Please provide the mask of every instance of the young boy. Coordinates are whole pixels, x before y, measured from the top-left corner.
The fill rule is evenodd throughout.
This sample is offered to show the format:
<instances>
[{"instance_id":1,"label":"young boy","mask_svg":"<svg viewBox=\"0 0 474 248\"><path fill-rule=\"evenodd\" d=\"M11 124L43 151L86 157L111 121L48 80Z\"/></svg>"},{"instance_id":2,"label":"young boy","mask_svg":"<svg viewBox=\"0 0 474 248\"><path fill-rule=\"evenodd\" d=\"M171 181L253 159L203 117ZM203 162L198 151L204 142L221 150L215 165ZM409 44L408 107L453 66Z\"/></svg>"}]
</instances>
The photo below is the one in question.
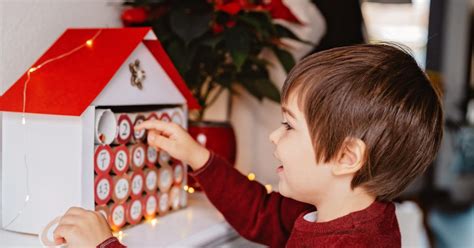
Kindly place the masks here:
<instances>
[{"instance_id":1,"label":"young boy","mask_svg":"<svg viewBox=\"0 0 474 248\"><path fill-rule=\"evenodd\" d=\"M176 124L157 121L147 121L136 128L149 130L148 143L189 164L195 170L191 174L198 180L209 199L241 235L250 240L273 247L339 247L343 246L360 247L401 247L401 239L392 199L401 193L412 180L421 174L434 159L442 137L443 115L439 93L408 53L393 45L379 44L337 48L311 55L301 61L289 74L282 91L283 124L269 136L275 147L274 155L281 164L277 169L279 177L279 193L274 192L267 194L265 187L255 181L250 181L220 157L201 146L190 137L187 132ZM58 243L65 240L71 245L87 245L105 247L123 247L120 243L112 236L102 216L93 212L73 207L66 213L55 232Z\"/></svg>"}]
</instances>

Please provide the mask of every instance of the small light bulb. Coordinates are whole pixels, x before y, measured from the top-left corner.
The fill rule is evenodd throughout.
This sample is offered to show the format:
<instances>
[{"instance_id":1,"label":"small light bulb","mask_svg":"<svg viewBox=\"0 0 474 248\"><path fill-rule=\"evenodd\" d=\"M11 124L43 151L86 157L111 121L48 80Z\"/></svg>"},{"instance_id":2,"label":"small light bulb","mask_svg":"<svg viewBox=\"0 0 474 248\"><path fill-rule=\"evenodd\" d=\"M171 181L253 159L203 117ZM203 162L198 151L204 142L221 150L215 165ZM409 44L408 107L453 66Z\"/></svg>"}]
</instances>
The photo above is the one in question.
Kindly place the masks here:
<instances>
[{"instance_id":1,"label":"small light bulb","mask_svg":"<svg viewBox=\"0 0 474 248\"><path fill-rule=\"evenodd\" d=\"M255 180L256 176L254 173L249 173L248 175L248 179L251 181Z\"/></svg>"},{"instance_id":2,"label":"small light bulb","mask_svg":"<svg viewBox=\"0 0 474 248\"><path fill-rule=\"evenodd\" d=\"M153 227L156 226L157 222L157 219L155 218L151 220L151 224Z\"/></svg>"},{"instance_id":3,"label":"small light bulb","mask_svg":"<svg viewBox=\"0 0 474 248\"><path fill-rule=\"evenodd\" d=\"M25 125L26 123L26 119L24 115L22 118L22 125Z\"/></svg>"},{"instance_id":4,"label":"small light bulb","mask_svg":"<svg viewBox=\"0 0 474 248\"><path fill-rule=\"evenodd\" d=\"M33 67L29 69L28 72L31 73L37 70L37 68L35 67Z\"/></svg>"},{"instance_id":5,"label":"small light bulb","mask_svg":"<svg viewBox=\"0 0 474 248\"><path fill-rule=\"evenodd\" d=\"M90 39L86 41L86 44L88 47L92 47L93 43L94 42Z\"/></svg>"},{"instance_id":6,"label":"small light bulb","mask_svg":"<svg viewBox=\"0 0 474 248\"><path fill-rule=\"evenodd\" d=\"M266 184L265 187L267 191L267 193L271 193L272 191L272 185L268 184Z\"/></svg>"},{"instance_id":7,"label":"small light bulb","mask_svg":"<svg viewBox=\"0 0 474 248\"><path fill-rule=\"evenodd\" d=\"M186 191L188 191L188 187L189 189L188 185L186 185L182 188Z\"/></svg>"},{"instance_id":8,"label":"small light bulb","mask_svg":"<svg viewBox=\"0 0 474 248\"><path fill-rule=\"evenodd\" d=\"M195 192L195 191L193 187L189 187L188 190L189 193L191 194Z\"/></svg>"}]
</instances>

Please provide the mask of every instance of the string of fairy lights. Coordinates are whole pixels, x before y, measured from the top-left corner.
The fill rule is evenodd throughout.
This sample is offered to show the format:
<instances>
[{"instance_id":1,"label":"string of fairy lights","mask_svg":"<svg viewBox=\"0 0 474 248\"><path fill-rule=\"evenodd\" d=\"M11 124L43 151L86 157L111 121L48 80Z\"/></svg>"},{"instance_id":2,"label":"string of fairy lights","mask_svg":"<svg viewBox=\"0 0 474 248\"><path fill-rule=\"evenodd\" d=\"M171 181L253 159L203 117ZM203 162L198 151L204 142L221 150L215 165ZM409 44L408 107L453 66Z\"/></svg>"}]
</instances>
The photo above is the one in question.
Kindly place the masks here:
<instances>
[{"instance_id":1,"label":"string of fairy lights","mask_svg":"<svg viewBox=\"0 0 474 248\"><path fill-rule=\"evenodd\" d=\"M27 161L27 129L26 112L27 94L28 84L31 80L32 74L36 72L44 66L48 64L66 57L80 50L85 47L93 48L93 44L97 37L101 34L102 30L99 30L93 37L87 40L80 45L69 51L49 59L36 66L31 67L27 72L26 79L23 85L22 113L21 123L23 127L23 140L25 145L25 149L23 154L23 158L26 174L25 178L26 182L26 195L24 200L23 205L12 220L8 224L3 227L8 228L12 224L20 217L27 206L30 201L31 203L31 192L29 182L29 167Z\"/></svg>"}]
</instances>

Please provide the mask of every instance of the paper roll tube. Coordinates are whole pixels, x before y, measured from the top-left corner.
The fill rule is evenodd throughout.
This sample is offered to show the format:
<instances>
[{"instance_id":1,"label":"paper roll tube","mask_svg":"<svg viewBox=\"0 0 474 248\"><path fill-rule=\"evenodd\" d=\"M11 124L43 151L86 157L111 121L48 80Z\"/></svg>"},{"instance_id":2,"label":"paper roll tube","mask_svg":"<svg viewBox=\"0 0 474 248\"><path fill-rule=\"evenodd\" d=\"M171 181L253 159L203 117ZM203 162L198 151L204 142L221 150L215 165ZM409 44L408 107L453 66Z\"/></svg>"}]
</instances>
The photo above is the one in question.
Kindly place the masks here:
<instances>
[{"instance_id":1,"label":"paper roll tube","mask_svg":"<svg viewBox=\"0 0 474 248\"><path fill-rule=\"evenodd\" d=\"M141 143L137 143L139 144L130 145L128 146L130 157L130 168L133 170L140 170L144 168L146 157L146 145Z\"/></svg>"},{"instance_id":2,"label":"paper roll tube","mask_svg":"<svg viewBox=\"0 0 474 248\"><path fill-rule=\"evenodd\" d=\"M170 165L171 157L166 151L162 150L160 150L158 154L158 164L159 162L160 166L165 167Z\"/></svg>"},{"instance_id":3,"label":"paper roll tube","mask_svg":"<svg viewBox=\"0 0 474 248\"><path fill-rule=\"evenodd\" d=\"M143 143L145 142L147 134L146 129L143 129L139 131L133 131L133 139L132 137L133 142L138 143L142 142ZM134 127L137 126L142 123L146 120L145 116L142 114L137 114L134 119L133 124Z\"/></svg>"},{"instance_id":4,"label":"paper roll tube","mask_svg":"<svg viewBox=\"0 0 474 248\"><path fill-rule=\"evenodd\" d=\"M158 152L154 147L147 145L146 148L146 165L151 168L155 168L158 160Z\"/></svg>"},{"instance_id":5,"label":"paper roll tube","mask_svg":"<svg viewBox=\"0 0 474 248\"><path fill-rule=\"evenodd\" d=\"M181 189L180 198L180 207L183 208L187 206L188 195L187 191L186 191L183 189Z\"/></svg>"},{"instance_id":6,"label":"paper roll tube","mask_svg":"<svg viewBox=\"0 0 474 248\"><path fill-rule=\"evenodd\" d=\"M170 115L166 112L161 112L161 115L159 117L161 121L170 122L172 121Z\"/></svg>"},{"instance_id":7,"label":"paper roll tube","mask_svg":"<svg viewBox=\"0 0 474 248\"><path fill-rule=\"evenodd\" d=\"M182 112L176 109L172 111L171 118L172 122L173 122L183 127L185 126L184 123L184 118Z\"/></svg>"},{"instance_id":8,"label":"paper roll tube","mask_svg":"<svg viewBox=\"0 0 474 248\"><path fill-rule=\"evenodd\" d=\"M160 168L158 174L158 187L161 192L168 192L173 183L173 173L172 169L168 166L166 166Z\"/></svg>"},{"instance_id":9,"label":"paper roll tube","mask_svg":"<svg viewBox=\"0 0 474 248\"><path fill-rule=\"evenodd\" d=\"M109 145L113 142L117 132L117 122L115 118L114 113L109 109L96 109L95 114L95 144Z\"/></svg>"},{"instance_id":10,"label":"paper roll tube","mask_svg":"<svg viewBox=\"0 0 474 248\"><path fill-rule=\"evenodd\" d=\"M177 185L181 184L181 183L183 180L185 172L184 167L182 164L183 163L175 163L177 164L173 165L173 173L174 183Z\"/></svg>"},{"instance_id":11,"label":"paper roll tube","mask_svg":"<svg viewBox=\"0 0 474 248\"><path fill-rule=\"evenodd\" d=\"M132 199L127 202L126 207L126 220L129 224L133 225L137 224L142 220L144 208L143 203L141 198L137 199Z\"/></svg>"},{"instance_id":12,"label":"paper roll tube","mask_svg":"<svg viewBox=\"0 0 474 248\"><path fill-rule=\"evenodd\" d=\"M106 205L96 205L95 207L95 211L99 213L103 216L104 216L107 221L109 220L110 211L108 206Z\"/></svg>"},{"instance_id":13,"label":"paper roll tube","mask_svg":"<svg viewBox=\"0 0 474 248\"><path fill-rule=\"evenodd\" d=\"M112 164L113 152L110 146L106 145L97 145L96 147L95 145L94 160L94 170L98 175L107 174L109 173L112 168Z\"/></svg>"},{"instance_id":14,"label":"paper roll tube","mask_svg":"<svg viewBox=\"0 0 474 248\"><path fill-rule=\"evenodd\" d=\"M152 193L156 192L158 179L158 170L155 168L148 168L144 170L145 182L145 191L148 193Z\"/></svg>"},{"instance_id":15,"label":"paper roll tube","mask_svg":"<svg viewBox=\"0 0 474 248\"><path fill-rule=\"evenodd\" d=\"M126 219L125 215L126 211L126 208L124 203L119 203L115 202L109 205L110 212L108 220L109 225L113 231L117 231L121 229L126 223Z\"/></svg>"},{"instance_id":16,"label":"paper roll tube","mask_svg":"<svg viewBox=\"0 0 474 248\"><path fill-rule=\"evenodd\" d=\"M169 211L170 204L169 199L169 194L166 192L159 192L158 194L157 192L158 206L158 212L161 216Z\"/></svg>"},{"instance_id":17,"label":"paper roll tube","mask_svg":"<svg viewBox=\"0 0 474 248\"><path fill-rule=\"evenodd\" d=\"M174 210L176 210L180 208L180 193L181 187L174 185L170 190L170 191L169 195L171 208Z\"/></svg>"},{"instance_id":18,"label":"paper roll tube","mask_svg":"<svg viewBox=\"0 0 474 248\"><path fill-rule=\"evenodd\" d=\"M99 175L95 177L94 184L95 194L94 198L97 205L101 205L106 204L111 199L112 195L112 184L113 186L112 178L108 175Z\"/></svg>"},{"instance_id":19,"label":"paper roll tube","mask_svg":"<svg viewBox=\"0 0 474 248\"><path fill-rule=\"evenodd\" d=\"M128 148L124 145L120 145L113 148L113 162L112 171L117 175L122 175L126 173L129 167L130 161L130 156Z\"/></svg>"},{"instance_id":20,"label":"paper roll tube","mask_svg":"<svg viewBox=\"0 0 474 248\"><path fill-rule=\"evenodd\" d=\"M131 184L129 176L125 174L121 176L116 176L112 177L113 183L112 200L113 198L114 202L121 203L125 202L129 197L130 196L131 188Z\"/></svg>"},{"instance_id":21,"label":"paper roll tube","mask_svg":"<svg viewBox=\"0 0 474 248\"><path fill-rule=\"evenodd\" d=\"M154 218L155 217L158 210L158 200L155 192L154 194L147 194L147 195L143 197L144 211L144 216L146 220L149 220Z\"/></svg>"},{"instance_id":22,"label":"paper roll tube","mask_svg":"<svg viewBox=\"0 0 474 248\"><path fill-rule=\"evenodd\" d=\"M146 121L147 120L159 120L159 118L156 112L151 112L147 113Z\"/></svg>"},{"instance_id":23,"label":"paper roll tube","mask_svg":"<svg viewBox=\"0 0 474 248\"><path fill-rule=\"evenodd\" d=\"M131 198L133 199L137 199L141 197L144 190L145 180L144 174L142 170L139 170L135 171L129 172L129 176L131 179Z\"/></svg>"},{"instance_id":24,"label":"paper roll tube","mask_svg":"<svg viewBox=\"0 0 474 248\"><path fill-rule=\"evenodd\" d=\"M54 232L56 228L57 228L62 216L58 216L46 225L39 234L38 237L42 246L45 247L52 248L56 248L67 247L67 244L60 245L56 245L56 244L54 240Z\"/></svg>"},{"instance_id":25,"label":"paper roll tube","mask_svg":"<svg viewBox=\"0 0 474 248\"><path fill-rule=\"evenodd\" d=\"M125 144L129 143L132 137L133 124L130 118L127 114L123 113L118 113L120 114L115 114L115 115L117 122L117 131L113 144Z\"/></svg>"}]
</instances>

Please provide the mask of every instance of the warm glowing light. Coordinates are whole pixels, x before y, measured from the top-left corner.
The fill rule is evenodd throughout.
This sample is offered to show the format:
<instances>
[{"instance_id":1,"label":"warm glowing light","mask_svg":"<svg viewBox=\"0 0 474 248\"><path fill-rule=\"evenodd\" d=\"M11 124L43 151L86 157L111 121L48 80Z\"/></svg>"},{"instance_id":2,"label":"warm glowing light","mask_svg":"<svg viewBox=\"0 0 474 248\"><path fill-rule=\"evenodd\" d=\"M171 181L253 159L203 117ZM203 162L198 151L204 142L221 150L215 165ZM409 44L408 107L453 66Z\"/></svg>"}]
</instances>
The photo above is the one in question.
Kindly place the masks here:
<instances>
[{"instance_id":1,"label":"warm glowing light","mask_svg":"<svg viewBox=\"0 0 474 248\"><path fill-rule=\"evenodd\" d=\"M273 192L272 191L272 185L268 184L266 184L265 187L267 191L267 193Z\"/></svg>"},{"instance_id":2,"label":"warm glowing light","mask_svg":"<svg viewBox=\"0 0 474 248\"><path fill-rule=\"evenodd\" d=\"M86 41L86 45L89 47L92 47L93 43L93 41L94 40L90 39Z\"/></svg>"},{"instance_id":3,"label":"warm glowing light","mask_svg":"<svg viewBox=\"0 0 474 248\"><path fill-rule=\"evenodd\" d=\"M155 218L151 220L151 224L154 228L158 222L159 221Z\"/></svg>"},{"instance_id":4,"label":"warm glowing light","mask_svg":"<svg viewBox=\"0 0 474 248\"><path fill-rule=\"evenodd\" d=\"M248 179L251 181L255 180L256 176L254 173L249 173L248 175Z\"/></svg>"},{"instance_id":5,"label":"warm glowing light","mask_svg":"<svg viewBox=\"0 0 474 248\"><path fill-rule=\"evenodd\" d=\"M189 187L188 190L189 193L191 194L195 192L195 191L193 187Z\"/></svg>"},{"instance_id":6,"label":"warm glowing light","mask_svg":"<svg viewBox=\"0 0 474 248\"><path fill-rule=\"evenodd\" d=\"M182 188L186 191L188 191L188 188L190 188L186 185Z\"/></svg>"},{"instance_id":7,"label":"warm glowing light","mask_svg":"<svg viewBox=\"0 0 474 248\"><path fill-rule=\"evenodd\" d=\"M37 68L35 67L33 67L29 69L28 72L31 73L37 70Z\"/></svg>"}]
</instances>

